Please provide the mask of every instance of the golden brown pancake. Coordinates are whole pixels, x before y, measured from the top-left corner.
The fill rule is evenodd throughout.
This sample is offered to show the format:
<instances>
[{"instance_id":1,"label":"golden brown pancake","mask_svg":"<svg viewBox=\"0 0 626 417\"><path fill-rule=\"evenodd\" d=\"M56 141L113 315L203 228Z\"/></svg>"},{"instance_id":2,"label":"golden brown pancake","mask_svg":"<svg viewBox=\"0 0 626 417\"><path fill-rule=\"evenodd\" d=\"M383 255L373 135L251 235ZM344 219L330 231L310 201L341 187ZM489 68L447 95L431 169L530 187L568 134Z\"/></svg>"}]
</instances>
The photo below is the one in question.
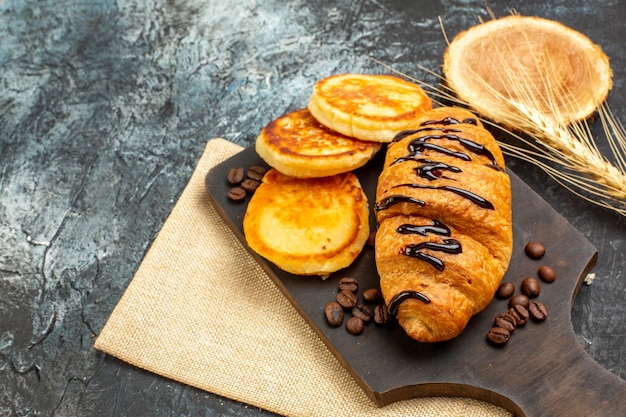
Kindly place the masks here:
<instances>
[{"instance_id":1,"label":"golden brown pancake","mask_svg":"<svg viewBox=\"0 0 626 417\"><path fill-rule=\"evenodd\" d=\"M357 177L352 173L344 173L328 177L303 179L285 175L271 168L265 176L261 185L252 196L243 220L245 238L251 249L283 270L296 275L319 275L323 277L348 266L355 260L365 244L369 235L368 203Z\"/></svg>"},{"instance_id":2,"label":"golden brown pancake","mask_svg":"<svg viewBox=\"0 0 626 417\"><path fill-rule=\"evenodd\" d=\"M395 134L404 129L424 112L432 109L432 101L420 86L390 75L341 74L328 77L317 82L308 105L311 114L321 123L329 128L345 135L363 140L386 143L391 142Z\"/></svg>"},{"instance_id":3,"label":"golden brown pancake","mask_svg":"<svg viewBox=\"0 0 626 417\"><path fill-rule=\"evenodd\" d=\"M378 143L368 142L348 137L329 129L318 122L307 109L301 109L284 115L273 121L263 128L256 141L255 147L257 152L268 164L284 174L296 177L306 178L330 176L350 171L360 167L369 161L382 146Z\"/></svg>"}]
</instances>

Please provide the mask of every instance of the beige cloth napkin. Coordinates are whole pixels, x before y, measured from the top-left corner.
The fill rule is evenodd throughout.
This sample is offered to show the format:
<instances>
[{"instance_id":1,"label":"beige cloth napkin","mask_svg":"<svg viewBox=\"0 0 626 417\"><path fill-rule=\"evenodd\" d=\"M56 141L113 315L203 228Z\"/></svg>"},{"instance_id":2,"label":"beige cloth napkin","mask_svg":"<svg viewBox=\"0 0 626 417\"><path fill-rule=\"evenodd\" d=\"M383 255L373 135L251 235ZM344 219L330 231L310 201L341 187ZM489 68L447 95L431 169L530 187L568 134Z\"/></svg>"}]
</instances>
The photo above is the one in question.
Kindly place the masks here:
<instances>
[{"instance_id":1,"label":"beige cloth napkin","mask_svg":"<svg viewBox=\"0 0 626 417\"><path fill-rule=\"evenodd\" d=\"M214 139L209 141L190 180L95 343L96 348L138 367L177 381L286 416L511 416L508 412L491 404L467 398L423 398L400 402L379 408L371 401L250 255L213 208L204 187L204 178L210 168L243 149L223 139Z\"/></svg>"}]
</instances>

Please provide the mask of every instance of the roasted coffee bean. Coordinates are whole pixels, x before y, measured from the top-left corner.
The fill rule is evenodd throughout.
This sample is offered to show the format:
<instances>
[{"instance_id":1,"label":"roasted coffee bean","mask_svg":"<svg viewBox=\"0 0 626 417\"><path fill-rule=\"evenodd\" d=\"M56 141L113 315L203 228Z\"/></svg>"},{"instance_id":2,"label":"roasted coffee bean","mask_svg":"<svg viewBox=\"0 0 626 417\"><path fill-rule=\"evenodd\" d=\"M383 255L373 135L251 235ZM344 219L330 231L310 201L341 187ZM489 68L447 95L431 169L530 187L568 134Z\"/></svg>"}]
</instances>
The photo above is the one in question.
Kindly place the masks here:
<instances>
[{"instance_id":1,"label":"roasted coffee bean","mask_svg":"<svg viewBox=\"0 0 626 417\"><path fill-rule=\"evenodd\" d=\"M344 290L338 293L337 298L337 302L345 309L350 309L354 308L357 304L357 298L355 294L353 292Z\"/></svg>"},{"instance_id":2,"label":"roasted coffee bean","mask_svg":"<svg viewBox=\"0 0 626 417\"><path fill-rule=\"evenodd\" d=\"M344 312L342 307L339 303L335 301L336 302L331 302L326 305L325 310L325 315L328 322L331 326L340 326L343 322L344 316Z\"/></svg>"},{"instance_id":3,"label":"roasted coffee bean","mask_svg":"<svg viewBox=\"0 0 626 417\"><path fill-rule=\"evenodd\" d=\"M246 178L241 184L241 187L245 190L252 193L261 185L261 182L250 178Z\"/></svg>"},{"instance_id":4,"label":"roasted coffee bean","mask_svg":"<svg viewBox=\"0 0 626 417\"><path fill-rule=\"evenodd\" d=\"M373 312L369 306L362 304L357 304L352 310L352 315L359 318L365 323L367 323L371 321L373 317Z\"/></svg>"},{"instance_id":5,"label":"roasted coffee bean","mask_svg":"<svg viewBox=\"0 0 626 417\"><path fill-rule=\"evenodd\" d=\"M363 299L365 303L371 304L375 303L379 301L381 297L381 293L379 289L377 288L372 288L365 290L363 293Z\"/></svg>"},{"instance_id":6,"label":"roasted coffee bean","mask_svg":"<svg viewBox=\"0 0 626 417\"><path fill-rule=\"evenodd\" d=\"M374 320L375 324L379 325L383 325L387 323L389 320L389 314L386 306L381 304L374 307Z\"/></svg>"},{"instance_id":7,"label":"roasted coffee bean","mask_svg":"<svg viewBox=\"0 0 626 417\"><path fill-rule=\"evenodd\" d=\"M551 283L555 281L556 277L556 273L554 269L549 266L545 265L542 265L538 270L538 275L544 282Z\"/></svg>"},{"instance_id":8,"label":"roasted coffee bean","mask_svg":"<svg viewBox=\"0 0 626 417\"><path fill-rule=\"evenodd\" d=\"M508 314L514 318L516 322L516 326L519 327L524 326L528 322L529 318L529 313L527 309L521 305L517 304L509 309Z\"/></svg>"},{"instance_id":9,"label":"roasted coffee bean","mask_svg":"<svg viewBox=\"0 0 626 417\"><path fill-rule=\"evenodd\" d=\"M527 243L525 247L525 252L530 258L535 259L539 259L543 257L545 255L546 249L544 245L538 242L532 242L532 241Z\"/></svg>"},{"instance_id":10,"label":"roasted coffee bean","mask_svg":"<svg viewBox=\"0 0 626 417\"><path fill-rule=\"evenodd\" d=\"M254 165L249 168L247 172L247 177L254 180L259 181L262 179L267 171L266 168L262 167L263 166Z\"/></svg>"},{"instance_id":11,"label":"roasted coffee bean","mask_svg":"<svg viewBox=\"0 0 626 417\"><path fill-rule=\"evenodd\" d=\"M521 286L521 290L523 294L530 298L535 298L540 295L541 287L540 289L540 284L539 280L533 277L527 277L522 281Z\"/></svg>"},{"instance_id":12,"label":"roasted coffee bean","mask_svg":"<svg viewBox=\"0 0 626 417\"><path fill-rule=\"evenodd\" d=\"M362 319L361 319L357 317L351 317L346 323L346 328L348 332L354 335L358 335L362 333L364 330L365 324Z\"/></svg>"},{"instance_id":13,"label":"roasted coffee bean","mask_svg":"<svg viewBox=\"0 0 626 417\"><path fill-rule=\"evenodd\" d=\"M237 202L243 201L246 197L247 193L243 188L239 187L232 187L228 192L227 197L231 200Z\"/></svg>"},{"instance_id":14,"label":"roasted coffee bean","mask_svg":"<svg viewBox=\"0 0 626 417\"><path fill-rule=\"evenodd\" d=\"M366 242L367 246L372 247L372 248L375 247L376 231L371 231Z\"/></svg>"},{"instance_id":15,"label":"roasted coffee bean","mask_svg":"<svg viewBox=\"0 0 626 417\"><path fill-rule=\"evenodd\" d=\"M528 297L529 296L527 296L523 294L517 294L510 298L508 303L509 307L513 307L515 305L521 305L526 308L529 306L530 301Z\"/></svg>"},{"instance_id":16,"label":"roasted coffee bean","mask_svg":"<svg viewBox=\"0 0 626 417\"><path fill-rule=\"evenodd\" d=\"M511 336L510 332L506 329L499 327L492 327L489 331L487 337L490 342L496 345L502 345L508 342Z\"/></svg>"},{"instance_id":17,"label":"roasted coffee bean","mask_svg":"<svg viewBox=\"0 0 626 417\"><path fill-rule=\"evenodd\" d=\"M507 299L511 297L514 293L515 291L515 285L510 282L503 282L498 288L496 292L496 297L500 299Z\"/></svg>"},{"instance_id":18,"label":"roasted coffee bean","mask_svg":"<svg viewBox=\"0 0 626 417\"><path fill-rule=\"evenodd\" d=\"M544 304L540 302L535 301L529 304L529 312L532 319L537 321L541 321L545 320L548 316L548 312L547 309Z\"/></svg>"},{"instance_id":19,"label":"roasted coffee bean","mask_svg":"<svg viewBox=\"0 0 626 417\"><path fill-rule=\"evenodd\" d=\"M517 326L515 318L510 315L507 313L501 313L496 316L494 323L495 322L496 327L500 327L512 332L515 330Z\"/></svg>"},{"instance_id":20,"label":"roasted coffee bean","mask_svg":"<svg viewBox=\"0 0 626 417\"><path fill-rule=\"evenodd\" d=\"M355 293L358 291L358 281L356 278L348 277L344 277L339 280L338 287L339 291L349 291Z\"/></svg>"},{"instance_id":21,"label":"roasted coffee bean","mask_svg":"<svg viewBox=\"0 0 626 417\"><path fill-rule=\"evenodd\" d=\"M242 167L234 167L229 170L229 171L227 175L227 181L231 184L235 185L239 184L243 181L244 177L244 168Z\"/></svg>"}]
</instances>

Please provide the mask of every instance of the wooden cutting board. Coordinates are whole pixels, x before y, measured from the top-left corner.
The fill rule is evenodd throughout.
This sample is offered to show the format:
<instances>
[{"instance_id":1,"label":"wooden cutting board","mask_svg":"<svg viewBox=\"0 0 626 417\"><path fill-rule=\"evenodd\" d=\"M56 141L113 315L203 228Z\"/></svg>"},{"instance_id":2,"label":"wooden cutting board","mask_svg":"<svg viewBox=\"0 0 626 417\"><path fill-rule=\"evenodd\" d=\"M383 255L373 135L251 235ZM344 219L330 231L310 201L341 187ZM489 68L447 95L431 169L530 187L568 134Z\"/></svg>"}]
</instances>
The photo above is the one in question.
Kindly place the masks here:
<instances>
[{"instance_id":1,"label":"wooden cutting board","mask_svg":"<svg viewBox=\"0 0 626 417\"><path fill-rule=\"evenodd\" d=\"M462 335L451 341L434 344L423 344L408 338L395 321L384 327L368 324L363 334L356 336L349 334L344 327L334 328L328 325L324 316L324 306L335 299L339 278L346 276L358 278L361 289L379 288L373 248L366 248L350 267L334 274L324 281L316 277L300 277L284 272L251 251L260 264L299 312L377 406L415 397L444 396L463 396L487 401L509 410L517 416L626 416L626 382L597 364L578 343L571 322L572 303L585 276L596 263L597 252L590 242L515 175L510 173L512 183L514 250L510 266L504 280L513 282L518 289L523 278L536 275L537 268L543 264L552 266L558 274L554 283L543 283L539 298L549 309L549 319L540 323L530 322L513 333L510 341L502 347L495 347L486 342L486 335L496 315L507 310L506 301L494 299L488 308L473 318ZM265 165L252 148L248 148L212 169L206 176L206 188L217 210L245 246L242 222L248 200L237 204L226 197L230 186L226 180L230 168L240 166L246 169L253 165ZM376 183L383 163L384 149L376 158L356 172L372 206L374 201ZM528 258L524 253L524 245L530 240L542 242L547 247L547 254L539 261ZM377 224L372 213L369 224Z\"/></svg>"}]
</instances>

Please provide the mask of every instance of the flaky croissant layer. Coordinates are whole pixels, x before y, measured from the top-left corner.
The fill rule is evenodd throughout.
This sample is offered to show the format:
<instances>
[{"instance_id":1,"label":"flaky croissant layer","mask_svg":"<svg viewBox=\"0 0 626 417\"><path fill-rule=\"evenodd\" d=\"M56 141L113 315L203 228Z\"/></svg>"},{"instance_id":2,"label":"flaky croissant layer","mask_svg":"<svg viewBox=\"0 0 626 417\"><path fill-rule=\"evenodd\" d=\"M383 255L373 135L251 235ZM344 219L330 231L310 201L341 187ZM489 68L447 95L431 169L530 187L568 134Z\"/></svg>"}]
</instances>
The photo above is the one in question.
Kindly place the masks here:
<instances>
[{"instance_id":1,"label":"flaky croissant layer","mask_svg":"<svg viewBox=\"0 0 626 417\"><path fill-rule=\"evenodd\" d=\"M504 158L496 141L471 112L459 108L441 107L424 113L409 130L400 132L388 147L383 170L378 179L375 210L379 226L376 236L376 261L382 292L390 313L395 314L400 324L409 336L421 342L435 342L449 340L462 333L471 317L481 311L490 303L508 267L512 250L511 193L510 180L504 169Z\"/></svg>"}]
</instances>

